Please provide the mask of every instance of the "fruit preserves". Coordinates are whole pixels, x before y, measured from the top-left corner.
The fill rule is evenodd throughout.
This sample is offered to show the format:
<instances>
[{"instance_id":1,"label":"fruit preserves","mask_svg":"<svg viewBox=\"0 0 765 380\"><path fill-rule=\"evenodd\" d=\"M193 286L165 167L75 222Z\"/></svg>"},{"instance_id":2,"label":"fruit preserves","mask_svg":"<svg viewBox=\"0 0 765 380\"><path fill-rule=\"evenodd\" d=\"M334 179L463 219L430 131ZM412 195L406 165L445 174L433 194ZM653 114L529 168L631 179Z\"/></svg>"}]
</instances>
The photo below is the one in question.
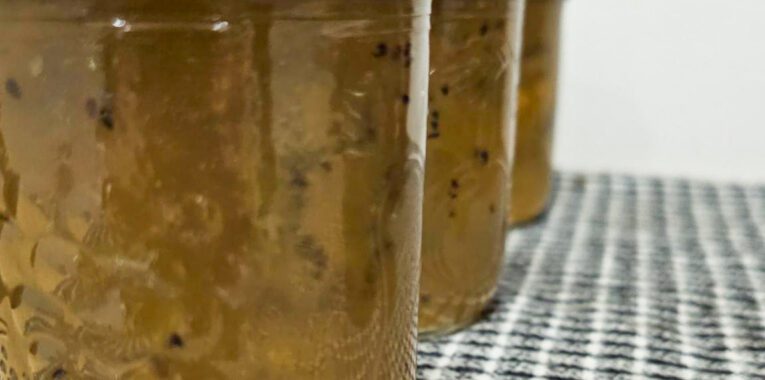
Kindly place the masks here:
<instances>
[{"instance_id":1,"label":"fruit preserves","mask_svg":"<svg viewBox=\"0 0 765 380\"><path fill-rule=\"evenodd\" d=\"M427 91L427 1L384 0L63 1L57 2L0 0L0 267L0 377L12 379L413 379Z\"/></svg>"},{"instance_id":2,"label":"fruit preserves","mask_svg":"<svg viewBox=\"0 0 765 380\"><path fill-rule=\"evenodd\" d=\"M519 0L434 0L431 39L431 73L423 237L421 297L419 320L420 331L426 333L445 333L461 327L477 318L495 291L504 253L506 199L509 177L514 105L517 78L521 19L524 2Z\"/></svg>"}]
</instances>

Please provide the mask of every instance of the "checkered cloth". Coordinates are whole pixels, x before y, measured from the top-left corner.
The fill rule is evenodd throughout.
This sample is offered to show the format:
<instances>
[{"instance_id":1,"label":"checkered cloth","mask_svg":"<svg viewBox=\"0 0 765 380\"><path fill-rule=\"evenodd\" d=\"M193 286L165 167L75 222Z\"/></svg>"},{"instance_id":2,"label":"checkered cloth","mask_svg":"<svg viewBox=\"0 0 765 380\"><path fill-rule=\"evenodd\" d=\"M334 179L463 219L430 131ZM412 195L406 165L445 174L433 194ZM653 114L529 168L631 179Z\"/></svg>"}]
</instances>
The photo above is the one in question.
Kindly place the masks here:
<instances>
[{"instance_id":1,"label":"checkered cloth","mask_svg":"<svg viewBox=\"0 0 765 380\"><path fill-rule=\"evenodd\" d=\"M765 379L765 187L622 176L561 174L556 179L553 206L545 221L515 230L509 236L507 266L498 296L484 320L458 334L419 344L419 380L510 379Z\"/></svg>"}]
</instances>

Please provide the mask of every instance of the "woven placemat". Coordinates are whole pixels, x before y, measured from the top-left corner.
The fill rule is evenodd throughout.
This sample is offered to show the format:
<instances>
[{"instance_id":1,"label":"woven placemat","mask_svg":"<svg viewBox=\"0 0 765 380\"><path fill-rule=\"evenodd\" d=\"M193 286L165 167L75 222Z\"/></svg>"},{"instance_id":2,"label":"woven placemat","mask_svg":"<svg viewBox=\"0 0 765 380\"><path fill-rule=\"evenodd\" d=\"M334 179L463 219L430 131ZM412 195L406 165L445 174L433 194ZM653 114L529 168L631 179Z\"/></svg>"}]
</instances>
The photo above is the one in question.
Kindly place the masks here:
<instances>
[{"instance_id":1,"label":"woven placemat","mask_svg":"<svg viewBox=\"0 0 765 380\"><path fill-rule=\"evenodd\" d=\"M419 343L419 380L494 379L550 379L554 380L611 379L765 379L765 187L611 175L563 174L556 175L553 206L544 220L509 233L507 265L498 294L485 319L459 334Z\"/></svg>"}]
</instances>

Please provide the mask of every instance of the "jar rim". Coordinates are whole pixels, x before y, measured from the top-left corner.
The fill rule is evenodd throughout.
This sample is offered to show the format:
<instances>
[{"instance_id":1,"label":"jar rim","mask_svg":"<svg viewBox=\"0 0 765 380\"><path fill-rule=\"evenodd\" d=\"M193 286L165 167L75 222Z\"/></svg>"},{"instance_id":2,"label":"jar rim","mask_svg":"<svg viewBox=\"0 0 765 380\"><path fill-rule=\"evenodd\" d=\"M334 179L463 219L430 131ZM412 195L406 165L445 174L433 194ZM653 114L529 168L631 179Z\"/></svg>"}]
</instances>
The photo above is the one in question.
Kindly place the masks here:
<instances>
[{"instance_id":1,"label":"jar rim","mask_svg":"<svg viewBox=\"0 0 765 380\"><path fill-rule=\"evenodd\" d=\"M431 0L164 0L160 2L153 0L68 0L53 2L41 0L0 0L0 20L21 21L54 21L97 22L115 17L137 19L164 20L213 21L224 19L231 21L241 20L274 19L284 20L361 19L410 18L430 15Z\"/></svg>"}]
</instances>

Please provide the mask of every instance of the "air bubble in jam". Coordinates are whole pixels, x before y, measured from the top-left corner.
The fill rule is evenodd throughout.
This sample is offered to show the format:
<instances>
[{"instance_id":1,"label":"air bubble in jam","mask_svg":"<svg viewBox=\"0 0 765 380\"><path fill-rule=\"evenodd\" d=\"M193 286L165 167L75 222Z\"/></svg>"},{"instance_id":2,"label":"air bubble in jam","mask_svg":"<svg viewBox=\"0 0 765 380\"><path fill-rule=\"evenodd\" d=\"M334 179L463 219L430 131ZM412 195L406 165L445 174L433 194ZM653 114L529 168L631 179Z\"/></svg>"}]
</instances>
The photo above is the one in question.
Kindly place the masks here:
<instances>
[{"instance_id":1,"label":"air bubble in jam","mask_svg":"<svg viewBox=\"0 0 765 380\"><path fill-rule=\"evenodd\" d=\"M116 28L123 28L127 25L127 21L125 19L119 18L115 18L113 19L112 20L111 25Z\"/></svg>"},{"instance_id":2,"label":"air bubble in jam","mask_svg":"<svg viewBox=\"0 0 765 380\"><path fill-rule=\"evenodd\" d=\"M352 9L346 0L322 0L318 17L305 17L305 8L292 17L287 2L234 0L219 8L221 2L193 1L181 10L177 2L145 2L147 11L128 0L114 0L75 12L53 3L41 9L27 2L0 24L0 182L0 320L3 378L60 379L355 379L388 380L414 379L418 264L423 177L424 130L427 114L423 87L427 68L412 63L424 62L427 16L405 17L400 13L422 0L357 0L367 16L359 20L343 14ZM30 75L29 63L38 56L45 61L43 73ZM35 13L45 11L61 22L33 21Z\"/></svg>"},{"instance_id":3,"label":"air bubble in jam","mask_svg":"<svg viewBox=\"0 0 765 380\"><path fill-rule=\"evenodd\" d=\"M221 21L214 23L212 27L212 30L216 32L223 32L227 31L229 27L229 23L226 21Z\"/></svg>"}]
</instances>

